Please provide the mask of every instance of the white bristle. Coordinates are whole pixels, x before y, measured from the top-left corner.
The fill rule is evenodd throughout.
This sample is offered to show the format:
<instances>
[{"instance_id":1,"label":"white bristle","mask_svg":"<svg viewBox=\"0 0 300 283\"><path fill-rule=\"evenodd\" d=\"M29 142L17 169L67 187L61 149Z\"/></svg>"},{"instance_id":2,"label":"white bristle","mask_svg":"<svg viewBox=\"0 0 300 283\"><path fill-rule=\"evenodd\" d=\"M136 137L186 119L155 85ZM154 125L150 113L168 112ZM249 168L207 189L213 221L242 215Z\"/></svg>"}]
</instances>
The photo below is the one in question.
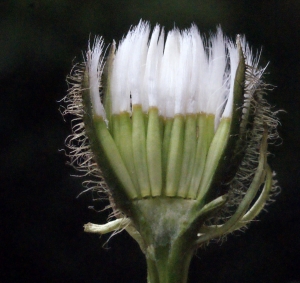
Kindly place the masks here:
<instances>
[{"instance_id":1,"label":"white bristle","mask_svg":"<svg viewBox=\"0 0 300 283\"><path fill-rule=\"evenodd\" d=\"M105 119L106 118L105 111L100 99L100 91L99 91L101 80L101 76L104 64L103 61L103 49L104 43L102 38L97 37L91 49L89 48L86 57L87 57L86 62L88 72L90 92L91 94L91 98L94 114L101 116Z\"/></svg>"},{"instance_id":2,"label":"white bristle","mask_svg":"<svg viewBox=\"0 0 300 283\"><path fill-rule=\"evenodd\" d=\"M226 106L222 115L224 117L231 117L232 115L233 107L234 85L237 68L239 61L239 56L237 46L232 42L228 42L227 46L229 54L230 62L230 87L228 96Z\"/></svg>"},{"instance_id":3,"label":"white bristle","mask_svg":"<svg viewBox=\"0 0 300 283\"><path fill-rule=\"evenodd\" d=\"M168 33L165 45L164 53L162 58L161 69L160 84L160 88L159 103L165 108L160 110L162 114L167 117L174 117L175 103L174 99L175 89L175 82L178 78L178 70L180 51L180 40L179 42L180 34L176 28Z\"/></svg>"},{"instance_id":4,"label":"white bristle","mask_svg":"<svg viewBox=\"0 0 300 283\"><path fill-rule=\"evenodd\" d=\"M224 94L226 90L225 88L224 81L226 64L226 60L225 43L224 39L223 34L220 28L219 28L216 35L212 36L210 39L209 62L208 65L208 75L206 87L205 102L206 100L206 113L216 115L218 110L224 102L225 99Z\"/></svg>"},{"instance_id":5,"label":"white bristle","mask_svg":"<svg viewBox=\"0 0 300 283\"><path fill-rule=\"evenodd\" d=\"M157 107L158 105L159 78L160 73L160 69L161 59L163 54L164 40L164 34L162 30L160 37L160 28L158 24L154 29L151 38L148 51L145 70L144 83L144 90L143 95L148 97L149 107ZM147 99L144 98L143 102L144 106L147 103Z\"/></svg>"}]
</instances>

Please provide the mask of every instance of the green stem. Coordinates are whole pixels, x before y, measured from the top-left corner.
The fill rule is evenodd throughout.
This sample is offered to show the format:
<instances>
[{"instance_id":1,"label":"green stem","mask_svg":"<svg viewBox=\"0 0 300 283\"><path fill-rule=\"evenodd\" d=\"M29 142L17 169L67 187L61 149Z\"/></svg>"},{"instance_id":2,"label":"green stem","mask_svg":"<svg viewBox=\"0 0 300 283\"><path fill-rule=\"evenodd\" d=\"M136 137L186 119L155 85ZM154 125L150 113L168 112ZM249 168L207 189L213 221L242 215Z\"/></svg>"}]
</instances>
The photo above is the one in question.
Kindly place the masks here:
<instances>
[{"instance_id":1,"label":"green stem","mask_svg":"<svg viewBox=\"0 0 300 283\"><path fill-rule=\"evenodd\" d=\"M193 248L189 247L187 241L181 238L176 240L172 246L160 246L155 249L155 259L147 258L148 278L148 283L185 283L187 282L189 266L193 253Z\"/></svg>"},{"instance_id":2,"label":"green stem","mask_svg":"<svg viewBox=\"0 0 300 283\"><path fill-rule=\"evenodd\" d=\"M159 198L150 198L132 201L133 206L131 220L145 242L145 252L148 270L148 283L186 283L187 281L189 267L193 252L196 247L198 224L196 229L194 223L199 218L198 223L201 227L203 220L198 217L199 212L195 209L197 205L197 201L178 198L174 198L163 197Z\"/></svg>"},{"instance_id":3,"label":"green stem","mask_svg":"<svg viewBox=\"0 0 300 283\"><path fill-rule=\"evenodd\" d=\"M146 258L147 264L147 282L150 283L155 283L160 282L159 280L159 276L158 271L155 260L154 260L150 258Z\"/></svg>"}]
</instances>

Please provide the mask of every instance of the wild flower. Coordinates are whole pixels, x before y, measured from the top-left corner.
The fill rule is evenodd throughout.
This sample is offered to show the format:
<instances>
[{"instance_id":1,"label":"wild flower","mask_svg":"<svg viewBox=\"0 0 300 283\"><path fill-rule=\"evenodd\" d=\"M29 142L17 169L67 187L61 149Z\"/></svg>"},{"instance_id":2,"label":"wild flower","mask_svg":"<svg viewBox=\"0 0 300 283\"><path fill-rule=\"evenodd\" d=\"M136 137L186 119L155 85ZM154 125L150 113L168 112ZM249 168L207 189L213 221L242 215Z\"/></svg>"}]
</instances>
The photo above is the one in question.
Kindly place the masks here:
<instances>
[{"instance_id":1,"label":"wild flower","mask_svg":"<svg viewBox=\"0 0 300 283\"><path fill-rule=\"evenodd\" d=\"M189 263L195 249L213 239L218 239L244 227L256 217L277 190L272 171L267 162L267 145L278 138L276 128L279 121L264 97L269 87L263 80L264 68L259 67L259 56L253 52L243 36L237 36L236 43L224 36L220 28L208 38L201 36L195 24L183 31L176 28L168 32L165 40L165 30L156 24L152 32L148 23L141 21L136 27L132 27L118 45L113 41L107 56L103 39L99 36L88 48L84 62L74 67L69 78L71 86L65 99L66 107L63 114L71 114L75 116L73 120L73 134L68 137L66 143L69 150L70 164L93 179L85 182L89 189L108 196L115 219L103 225L89 223L85 225L86 232L105 233L125 229L139 244L146 257L148 268L148 281L152 283L163 282L186 282Z\"/></svg>"}]
</instances>

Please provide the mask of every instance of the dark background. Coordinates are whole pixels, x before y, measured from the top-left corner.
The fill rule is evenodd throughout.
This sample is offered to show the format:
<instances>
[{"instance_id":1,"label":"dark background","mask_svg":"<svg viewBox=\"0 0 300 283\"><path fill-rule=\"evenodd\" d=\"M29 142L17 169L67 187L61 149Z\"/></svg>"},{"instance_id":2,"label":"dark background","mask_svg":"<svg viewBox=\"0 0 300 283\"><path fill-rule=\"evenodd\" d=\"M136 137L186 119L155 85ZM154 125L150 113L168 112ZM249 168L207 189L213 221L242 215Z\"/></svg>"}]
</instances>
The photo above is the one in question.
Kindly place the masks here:
<instances>
[{"instance_id":1,"label":"dark background","mask_svg":"<svg viewBox=\"0 0 300 283\"><path fill-rule=\"evenodd\" d=\"M254 222L248 231L232 236L223 244L212 244L204 250L199 250L191 265L189 282L221 283L228 282L254 283L267 282L300 283L300 242L299 165L300 95L299 90L300 64L300 1L276 0L263 1L195 0L191 1L175 0L154 0L150 1L134 0L90 0L82 1L60 0L46 1L9 0L0 2L0 65L1 95L0 112L1 158L1 228L0 283L27 282L102 282L146 282L146 269L144 259L138 247L125 232L114 237L105 245L109 237L85 234L82 227L86 222L104 223L108 212L96 212L105 206L106 202L93 202L90 193L75 198L82 191L81 180L70 176L77 173L65 164L67 159L59 149L64 149L64 140L70 132L70 122L64 122L58 110L58 101L66 94L67 86L65 79L74 62L80 61L90 35L103 35L107 44L114 39L119 40L131 25L137 24L140 18L151 21L152 26L157 22L169 29L175 25L181 28L189 27L192 21L197 24L201 32L215 31L216 24L220 24L227 35L234 37L237 33L246 34L249 42L256 50L263 46L262 65L270 61L265 80L278 87L268 96L275 109L283 109L287 112L280 114L281 124L279 131L283 141L281 146L271 147L273 154L269 159L271 166L276 172L282 191L275 203L259 216L260 221ZM87 207L94 206L94 210Z\"/></svg>"}]
</instances>

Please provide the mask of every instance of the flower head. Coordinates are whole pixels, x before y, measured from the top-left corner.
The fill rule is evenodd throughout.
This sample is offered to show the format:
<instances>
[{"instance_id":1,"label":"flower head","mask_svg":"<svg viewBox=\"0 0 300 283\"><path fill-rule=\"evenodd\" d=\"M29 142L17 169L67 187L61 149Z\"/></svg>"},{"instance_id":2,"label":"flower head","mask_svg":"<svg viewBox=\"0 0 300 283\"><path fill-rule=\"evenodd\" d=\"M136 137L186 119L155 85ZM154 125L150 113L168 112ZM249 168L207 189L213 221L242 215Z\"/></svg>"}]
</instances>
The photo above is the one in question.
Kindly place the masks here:
<instances>
[{"instance_id":1,"label":"flower head","mask_svg":"<svg viewBox=\"0 0 300 283\"><path fill-rule=\"evenodd\" d=\"M73 128L73 135L66 141L70 149L71 164L76 165L88 175L93 175L97 177L90 189L96 189L108 195L116 217L120 217L118 209L126 220L119 219L98 227L88 225L87 230L103 233L124 227L139 243L143 251L154 260L166 244L170 250L180 242L180 247L192 249L212 239L225 235L243 227L260 212L276 187L272 172L267 163L267 142L277 138L276 128L278 121L264 97L267 86L262 80L264 69L258 66L259 59L253 53L243 36L237 36L236 43L224 36L220 28L207 39L201 36L195 24L183 31L174 28L165 35L164 29L157 24L151 32L149 23L141 21L136 27L132 27L118 45L113 41L106 59L103 38L97 38L87 52L85 62L76 68L70 80L74 82L65 100L68 104L65 113L75 114L77 123ZM182 235L188 235L189 244L183 244Z\"/></svg>"}]
</instances>

